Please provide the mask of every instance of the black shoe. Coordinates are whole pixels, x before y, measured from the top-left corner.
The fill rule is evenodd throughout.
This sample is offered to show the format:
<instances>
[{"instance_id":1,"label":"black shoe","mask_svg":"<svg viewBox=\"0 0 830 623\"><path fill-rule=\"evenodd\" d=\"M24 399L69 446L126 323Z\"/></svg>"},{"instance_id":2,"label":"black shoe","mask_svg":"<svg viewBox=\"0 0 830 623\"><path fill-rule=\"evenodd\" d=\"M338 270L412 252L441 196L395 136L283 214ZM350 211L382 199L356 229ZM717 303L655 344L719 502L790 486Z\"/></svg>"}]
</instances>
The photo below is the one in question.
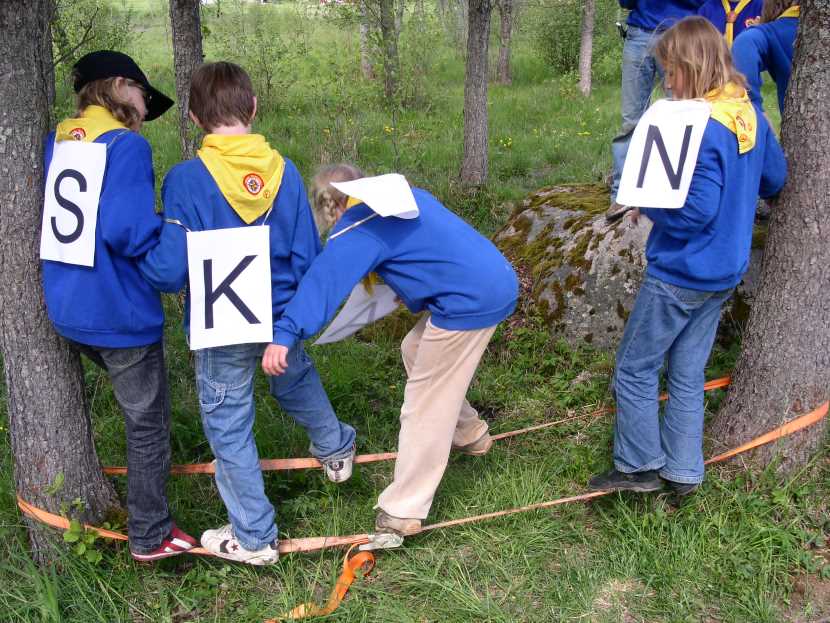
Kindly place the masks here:
<instances>
[{"instance_id":1,"label":"black shoe","mask_svg":"<svg viewBox=\"0 0 830 623\"><path fill-rule=\"evenodd\" d=\"M699 488L699 483L683 483L662 479L667 486L675 495L683 497L691 494Z\"/></svg>"},{"instance_id":2,"label":"black shoe","mask_svg":"<svg viewBox=\"0 0 830 623\"><path fill-rule=\"evenodd\" d=\"M588 483L588 489L595 491L614 491L625 490L637 492L651 492L663 489L663 481L659 476L656 470L633 473L624 473L612 468L611 470L603 474L591 478Z\"/></svg>"}]
</instances>

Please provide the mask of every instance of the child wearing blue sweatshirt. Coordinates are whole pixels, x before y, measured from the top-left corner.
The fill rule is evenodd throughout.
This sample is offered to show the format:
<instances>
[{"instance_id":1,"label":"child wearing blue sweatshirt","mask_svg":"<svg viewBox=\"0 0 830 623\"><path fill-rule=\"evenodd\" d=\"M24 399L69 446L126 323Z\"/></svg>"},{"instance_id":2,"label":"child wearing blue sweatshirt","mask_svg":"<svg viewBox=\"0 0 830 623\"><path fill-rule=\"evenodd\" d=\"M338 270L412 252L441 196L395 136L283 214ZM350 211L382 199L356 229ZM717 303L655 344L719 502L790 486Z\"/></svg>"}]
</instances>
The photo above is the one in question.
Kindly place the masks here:
<instances>
[{"instance_id":1,"label":"child wearing blue sweatshirt","mask_svg":"<svg viewBox=\"0 0 830 623\"><path fill-rule=\"evenodd\" d=\"M94 236L94 260L92 266L49 260L42 261L42 276L47 310L57 332L109 374L116 398L126 419L128 478L127 500L129 545L133 559L151 561L182 553L197 544L195 540L176 527L170 515L165 488L170 466L170 412L162 338L164 318L159 293L143 279L138 267L139 258L156 243L162 221L156 213L151 147L138 132L144 121L157 118L172 105L172 101L150 85L145 75L128 55L110 51L98 51L83 56L73 67L73 86L78 98L76 117L61 121L45 143L45 167L48 173L57 144L63 141L91 142L106 145L106 158Z\"/></svg>"},{"instance_id":2,"label":"child wearing blue sweatshirt","mask_svg":"<svg viewBox=\"0 0 830 623\"><path fill-rule=\"evenodd\" d=\"M401 351L408 378L400 417L401 427L393 482L379 495L376 532L393 538L375 541L378 546L399 546L403 536L419 533L445 469L451 449L473 455L486 454L492 443L487 426L465 397L479 362L497 324L509 316L516 306L518 287L515 271L494 245L424 190L404 188L399 195L385 197L390 204L413 200L419 211L416 218L381 217L362 201L345 195L330 184L361 179L361 171L350 165L337 165L323 170L314 181L313 206L322 221L334 226L325 248L307 272L276 325L274 356L263 360L265 371L277 375L291 373L290 349L301 340L317 333L333 316L346 295L369 273L376 272L412 312L426 312L402 342Z\"/></svg>"},{"instance_id":3,"label":"child wearing blue sweatshirt","mask_svg":"<svg viewBox=\"0 0 830 623\"><path fill-rule=\"evenodd\" d=\"M226 61L201 65L192 75L189 104L191 120L207 132L196 158L176 165L165 178L162 190L165 222L158 245L149 251L141 265L143 275L161 291L177 292L186 285L188 270L186 232L265 225L269 226L273 315L278 317L294 294L298 284L321 248L301 177L294 164L273 150L262 135L250 134L257 101L248 75L242 68ZM230 523L215 530L206 530L201 537L201 545L219 557L255 565L273 564L279 558L274 507L267 498L252 430L255 416L253 378L261 357L276 346L256 343L204 348L195 351L197 381L203 428L215 457L215 481L228 512ZM285 411L307 430L311 440L311 452L320 460L329 479L336 483L350 478L354 453L355 430L337 420L314 365L299 342L287 354L292 364L291 374L270 378L270 391ZM189 295L185 312L185 331L189 331Z\"/></svg>"},{"instance_id":4,"label":"child wearing blue sweatshirt","mask_svg":"<svg viewBox=\"0 0 830 623\"><path fill-rule=\"evenodd\" d=\"M680 209L640 209L654 223L646 246L647 270L618 349L613 384L617 406L614 436L613 469L588 481L592 490L657 491L666 483L681 496L692 492L704 478L702 448L704 371L715 337L722 307L748 267L757 196L768 197L778 194L786 180L786 160L767 121L748 99L744 80L732 64L725 40L705 18L690 16L663 34L654 51L666 71L666 86L676 99L703 98L711 104L712 112L703 136L685 206ZM665 360L669 396L662 419L658 417L658 379Z\"/></svg>"},{"instance_id":5,"label":"child wearing blue sweatshirt","mask_svg":"<svg viewBox=\"0 0 830 623\"><path fill-rule=\"evenodd\" d=\"M767 70L776 83L779 111L783 114L785 97L791 73L795 39L797 34L800 10L797 0L766 0L761 18L761 24L745 32L737 38L732 50L735 66L747 78L750 98L755 105L763 109L761 90L763 83L762 73Z\"/></svg>"},{"instance_id":6,"label":"child wearing blue sweatshirt","mask_svg":"<svg viewBox=\"0 0 830 623\"><path fill-rule=\"evenodd\" d=\"M622 56L621 127L617 135L613 138L611 147L613 168L611 186L611 203L605 216L610 222L621 218L629 208L616 202L616 198L625 159L633 131L649 104L656 79L661 70L653 55L653 46L660 33L684 17L695 14L705 0L619 0L620 7L631 10L628 16Z\"/></svg>"},{"instance_id":7,"label":"child wearing blue sweatshirt","mask_svg":"<svg viewBox=\"0 0 830 623\"><path fill-rule=\"evenodd\" d=\"M707 18L724 36L728 45L731 49L736 37L749 27L757 25L760 21L761 12L764 6L764 0L707 0L698 11L698 15Z\"/></svg>"}]
</instances>

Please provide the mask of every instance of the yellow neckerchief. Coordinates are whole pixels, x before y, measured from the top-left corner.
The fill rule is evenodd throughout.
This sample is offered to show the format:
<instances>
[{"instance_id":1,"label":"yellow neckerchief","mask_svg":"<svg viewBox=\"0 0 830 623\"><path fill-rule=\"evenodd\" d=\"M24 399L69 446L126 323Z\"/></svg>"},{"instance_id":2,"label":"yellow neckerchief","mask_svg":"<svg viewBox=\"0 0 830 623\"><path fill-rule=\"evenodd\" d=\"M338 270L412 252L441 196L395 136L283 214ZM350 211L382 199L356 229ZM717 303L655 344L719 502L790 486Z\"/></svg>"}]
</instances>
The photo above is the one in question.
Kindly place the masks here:
<instances>
[{"instance_id":1,"label":"yellow neckerchief","mask_svg":"<svg viewBox=\"0 0 830 623\"><path fill-rule=\"evenodd\" d=\"M725 36L728 47L731 48L734 40L734 24L740 14L752 0L740 0L733 11L729 0L721 0L726 16L726 25Z\"/></svg>"},{"instance_id":2,"label":"yellow neckerchief","mask_svg":"<svg viewBox=\"0 0 830 623\"><path fill-rule=\"evenodd\" d=\"M196 153L206 167L225 198L233 209L246 224L250 224L269 210L273 204L281 183L285 167L284 159L277 151L273 150L262 135L254 134L230 135L208 134L203 139L202 146Z\"/></svg>"},{"instance_id":3,"label":"yellow neckerchief","mask_svg":"<svg viewBox=\"0 0 830 623\"><path fill-rule=\"evenodd\" d=\"M381 278L374 272L370 272L360 281L370 296L374 294L374 286L382 282ZM364 202L362 200L349 196L347 196L346 209L349 209Z\"/></svg>"},{"instance_id":4,"label":"yellow neckerchief","mask_svg":"<svg viewBox=\"0 0 830 623\"><path fill-rule=\"evenodd\" d=\"M791 17L800 18L800 5L793 5L787 9L780 15L776 19Z\"/></svg>"},{"instance_id":5,"label":"yellow neckerchief","mask_svg":"<svg viewBox=\"0 0 830 623\"><path fill-rule=\"evenodd\" d=\"M756 139L757 119L755 110L747 94L746 90L732 83L728 83L724 88L712 90L705 95L705 100L712 105L711 117L725 126L737 136L738 148L740 154L746 153L754 147Z\"/></svg>"},{"instance_id":6,"label":"yellow neckerchief","mask_svg":"<svg viewBox=\"0 0 830 623\"><path fill-rule=\"evenodd\" d=\"M119 121L104 107L96 105L89 105L81 112L79 117L66 119L57 124L55 140L60 141L71 140L91 142L106 132L117 129L128 129L125 125Z\"/></svg>"}]
</instances>

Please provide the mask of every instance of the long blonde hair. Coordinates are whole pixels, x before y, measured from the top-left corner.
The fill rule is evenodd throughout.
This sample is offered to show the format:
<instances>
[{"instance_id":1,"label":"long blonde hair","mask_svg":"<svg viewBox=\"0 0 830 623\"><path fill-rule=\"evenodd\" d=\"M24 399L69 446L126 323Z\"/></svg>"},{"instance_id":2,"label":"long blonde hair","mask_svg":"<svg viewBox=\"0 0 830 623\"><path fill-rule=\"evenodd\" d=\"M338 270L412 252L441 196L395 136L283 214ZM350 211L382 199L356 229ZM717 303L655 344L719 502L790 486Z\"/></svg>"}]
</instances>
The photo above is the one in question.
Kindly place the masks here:
<instances>
[{"instance_id":1,"label":"long blonde hair","mask_svg":"<svg viewBox=\"0 0 830 623\"><path fill-rule=\"evenodd\" d=\"M106 108L115 118L133 131L138 131L142 124L143 118L140 112L127 100L120 95L116 82L119 78L113 77L92 81L83 86L77 95L77 109L79 117L85 108L91 105L97 105Z\"/></svg>"},{"instance_id":2,"label":"long blonde hair","mask_svg":"<svg viewBox=\"0 0 830 623\"><path fill-rule=\"evenodd\" d=\"M799 4L799 0L764 0L764 4L761 15L761 23L766 23L776 20L784 11L793 6Z\"/></svg>"},{"instance_id":3,"label":"long blonde hair","mask_svg":"<svg viewBox=\"0 0 830 623\"><path fill-rule=\"evenodd\" d=\"M339 182L350 181L364 177L363 172L357 167L348 163L341 163L330 165L326 165L320 168L312 181L311 188L311 206L316 225L319 231L324 232L331 228L337 220L336 208L345 198L344 194L332 186L330 182Z\"/></svg>"},{"instance_id":4,"label":"long blonde hair","mask_svg":"<svg viewBox=\"0 0 830 623\"><path fill-rule=\"evenodd\" d=\"M661 36L654 49L654 56L666 72L672 70L681 74L684 86L683 97L689 99L701 98L711 91L723 89L730 82L746 89L746 81L743 75L738 72L733 63L731 55L723 35L705 18L697 16L690 16L679 21Z\"/></svg>"}]
</instances>

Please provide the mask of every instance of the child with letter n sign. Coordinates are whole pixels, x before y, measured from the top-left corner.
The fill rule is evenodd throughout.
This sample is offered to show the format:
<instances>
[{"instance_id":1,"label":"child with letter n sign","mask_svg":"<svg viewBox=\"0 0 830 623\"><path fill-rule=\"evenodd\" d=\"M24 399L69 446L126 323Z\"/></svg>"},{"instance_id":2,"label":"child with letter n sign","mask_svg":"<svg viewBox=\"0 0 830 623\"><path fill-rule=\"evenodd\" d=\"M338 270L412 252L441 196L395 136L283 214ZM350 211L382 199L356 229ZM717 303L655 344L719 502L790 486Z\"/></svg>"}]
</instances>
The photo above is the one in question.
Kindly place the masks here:
<instances>
[{"instance_id":1,"label":"child with letter n sign","mask_svg":"<svg viewBox=\"0 0 830 623\"><path fill-rule=\"evenodd\" d=\"M657 491L666 483L679 494L690 494L704 478L702 447L704 369L713 344L722 306L748 267L757 196L769 197L779 193L786 180L786 160L767 121L748 99L744 77L735 70L725 40L709 22L700 17L685 17L658 40L654 53L665 70L666 86L678 101L659 101L646 113L635 131L624 168L619 202L643 207L638 211L654 222L646 247L648 267L617 352L613 386L617 405L613 457L614 468L588 481L592 490ZM658 416L658 380L665 359L669 396L662 421Z\"/></svg>"}]
</instances>

